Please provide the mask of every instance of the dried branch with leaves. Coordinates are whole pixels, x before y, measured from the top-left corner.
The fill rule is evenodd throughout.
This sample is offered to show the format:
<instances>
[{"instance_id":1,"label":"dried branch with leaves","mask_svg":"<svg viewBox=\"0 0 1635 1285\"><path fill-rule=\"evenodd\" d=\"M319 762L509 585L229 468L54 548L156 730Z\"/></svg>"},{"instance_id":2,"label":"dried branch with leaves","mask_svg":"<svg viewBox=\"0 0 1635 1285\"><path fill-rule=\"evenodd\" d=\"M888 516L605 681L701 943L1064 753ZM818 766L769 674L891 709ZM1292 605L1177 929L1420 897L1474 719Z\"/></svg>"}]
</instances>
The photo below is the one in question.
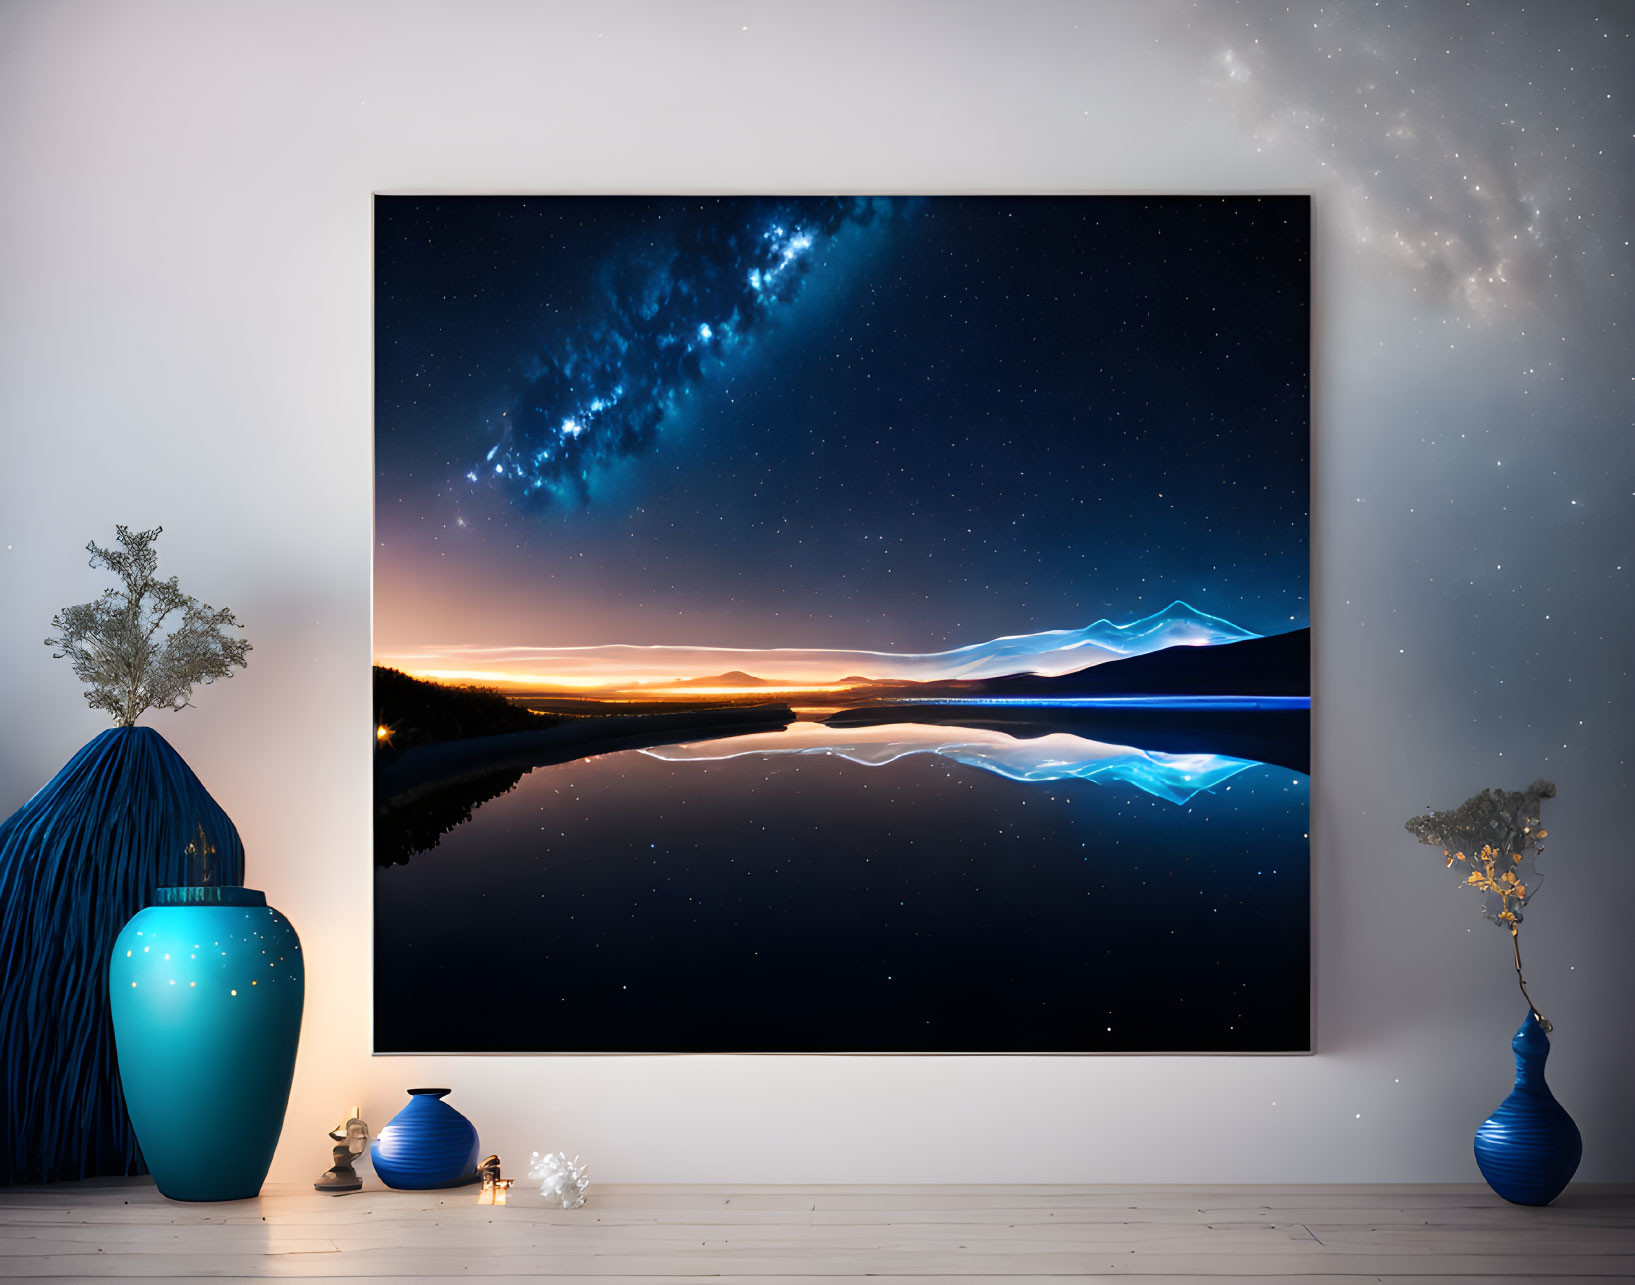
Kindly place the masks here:
<instances>
[{"instance_id":1,"label":"dried branch with leaves","mask_svg":"<svg viewBox=\"0 0 1635 1285\"><path fill-rule=\"evenodd\" d=\"M1524 910L1543 878L1536 864L1548 832L1540 824L1541 801L1556 796L1556 785L1541 778L1522 791L1483 790L1452 810L1431 812L1408 819L1404 827L1422 843L1441 848L1448 869L1458 866L1462 886L1484 893L1483 916L1510 932L1514 965L1518 983L1535 1017L1547 1032L1552 1028L1532 1003L1523 974L1519 945L1519 930Z\"/></svg>"},{"instance_id":2,"label":"dried branch with leaves","mask_svg":"<svg viewBox=\"0 0 1635 1285\"><path fill-rule=\"evenodd\" d=\"M118 726L131 727L150 708L177 710L188 707L193 686L232 676L233 668L246 666L249 642L224 631L241 628L230 610L213 608L180 591L176 578L158 579L155 543L163 528L133 533L121 524L116 529L120 549L108 549L89 542L90 566L114 571L123 587L109 589L97 600L62 609L51 621L56 636L45 640L59 658L69 658L74 674L89 686L84 694L89 706L109 712Z\"/></svg>"}]
</instances>

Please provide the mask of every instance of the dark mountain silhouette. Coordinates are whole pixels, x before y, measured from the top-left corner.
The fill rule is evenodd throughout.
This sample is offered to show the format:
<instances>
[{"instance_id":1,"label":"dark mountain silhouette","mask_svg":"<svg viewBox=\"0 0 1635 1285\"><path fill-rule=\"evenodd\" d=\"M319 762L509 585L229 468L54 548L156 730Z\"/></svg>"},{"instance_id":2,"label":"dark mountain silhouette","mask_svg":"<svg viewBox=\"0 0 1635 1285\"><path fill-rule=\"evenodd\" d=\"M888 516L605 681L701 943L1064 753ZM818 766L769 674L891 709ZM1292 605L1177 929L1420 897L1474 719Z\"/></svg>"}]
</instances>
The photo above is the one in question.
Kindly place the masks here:
<instances>
[{"instance_id":1,"label":"dark mountain silhouette","mask_svg":"<svg viewBox=\"0 0 1635 1285\"><path fill-rule=\"evenodd\" d=\"M772 680L763 679L740 671L729 671L719 675L699 677L675 681L674 686L763 686L772 684Z\"/></svg>"},{"instance_id":2,"label":"dark mountain silhouette","mask_svg":"<svg viewBox=\"0 0 1635 1285\"><path fill-rule=\"evenodd\" d=\"M1015 675L958 685L974 694L1002 696L1194 695L1301 696L1310 694L1310 628L1276 635L1210 646L1175 646L1138 656L1129 657L1061 676Z\"/></svg>"}]
</instances>

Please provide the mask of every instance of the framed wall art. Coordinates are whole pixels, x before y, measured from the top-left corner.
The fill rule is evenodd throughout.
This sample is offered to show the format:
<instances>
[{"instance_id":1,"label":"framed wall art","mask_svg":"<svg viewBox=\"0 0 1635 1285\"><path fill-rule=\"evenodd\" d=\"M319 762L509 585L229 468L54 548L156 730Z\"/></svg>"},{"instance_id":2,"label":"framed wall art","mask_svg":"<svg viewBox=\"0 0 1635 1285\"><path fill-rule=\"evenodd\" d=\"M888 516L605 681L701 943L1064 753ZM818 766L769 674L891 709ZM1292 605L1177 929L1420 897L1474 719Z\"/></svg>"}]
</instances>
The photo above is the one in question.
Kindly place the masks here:
<instances>
[{"instance_id":1,"label":"framed wall art","mask_svg":"<svg viewBox=\"0 0 1635 1285\"><path fill-rule=\"evenodd\" d=\"M1309 203L1304 196L790 197L380 196L376 204L374 1028L377 1052L882 1053L1296 1052L1309 1049Z\"/></svg>"}]
</instances>

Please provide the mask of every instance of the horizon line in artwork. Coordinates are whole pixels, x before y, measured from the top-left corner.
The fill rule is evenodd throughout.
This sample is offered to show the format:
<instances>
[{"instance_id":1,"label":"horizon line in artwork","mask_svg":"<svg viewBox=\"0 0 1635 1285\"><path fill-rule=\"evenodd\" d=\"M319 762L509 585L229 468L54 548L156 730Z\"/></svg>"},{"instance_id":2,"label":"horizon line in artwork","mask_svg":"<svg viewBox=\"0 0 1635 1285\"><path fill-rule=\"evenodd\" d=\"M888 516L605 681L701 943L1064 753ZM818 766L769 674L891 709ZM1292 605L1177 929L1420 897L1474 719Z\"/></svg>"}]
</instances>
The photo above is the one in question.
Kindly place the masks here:
<instances>
[{"instance_id":1,"label":"horizon line in artwork","mask_svg":"<svg viewBox=\"0 0 1635 1285\"><path fill-rule=\"evenodd\" d=\"M377 653L374 661L437 682L486 684L539 691L682 696L836 694L883 683L956 683L1023 675L1063 677L1105 664L1176 647L1211 647L1265 637L1178 599L1156 612L1119 624L1104 617L1085 627L1004 636L935 653L901 653L859 649L749 648L694 644L612 644L555 647L447 645Z\"/></svg>"}]
</instances>

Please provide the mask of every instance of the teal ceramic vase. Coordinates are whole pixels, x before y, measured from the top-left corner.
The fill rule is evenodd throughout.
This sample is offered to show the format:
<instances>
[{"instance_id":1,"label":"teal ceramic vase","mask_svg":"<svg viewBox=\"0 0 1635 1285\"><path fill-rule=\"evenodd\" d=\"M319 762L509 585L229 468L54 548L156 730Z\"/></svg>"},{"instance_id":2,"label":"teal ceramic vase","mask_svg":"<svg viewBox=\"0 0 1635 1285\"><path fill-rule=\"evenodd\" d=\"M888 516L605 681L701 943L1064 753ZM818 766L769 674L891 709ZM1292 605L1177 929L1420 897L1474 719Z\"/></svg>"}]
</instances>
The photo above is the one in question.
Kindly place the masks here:
<instances>
[{"instance_id":1,"label":"teal ceramic vase","mask_svg":"<svg viewBox=\"0 0 1635 1285\"><path fill-rule=\"evenodd\" d=\"M140 1149L162 1195L180 1201L220 1201L255 1197L265 1179L282 1126L293 1071L304 999L304 970L299 939L288 921L257 891L235 886L159 887L153 905L136 913L117 937L109 967L110 1002L123 1093Z\"/></svg>"},{"instance_id":2,"label":"teal ceramic vase","mask_svg":"<svg viewBox=\"0 0 1635 1285\"><path fill-rule=\"evenodd\" d=\"M411 1100L371 1141L371 1160L377 1176L389 1187L413 1190L431 1189L457 1185L476 1180L479 1149L478 1131L461 1113L440 1100L451 1092L446 1088L416 1088L408 1090Z\"/></svg>"}]
</instances>

